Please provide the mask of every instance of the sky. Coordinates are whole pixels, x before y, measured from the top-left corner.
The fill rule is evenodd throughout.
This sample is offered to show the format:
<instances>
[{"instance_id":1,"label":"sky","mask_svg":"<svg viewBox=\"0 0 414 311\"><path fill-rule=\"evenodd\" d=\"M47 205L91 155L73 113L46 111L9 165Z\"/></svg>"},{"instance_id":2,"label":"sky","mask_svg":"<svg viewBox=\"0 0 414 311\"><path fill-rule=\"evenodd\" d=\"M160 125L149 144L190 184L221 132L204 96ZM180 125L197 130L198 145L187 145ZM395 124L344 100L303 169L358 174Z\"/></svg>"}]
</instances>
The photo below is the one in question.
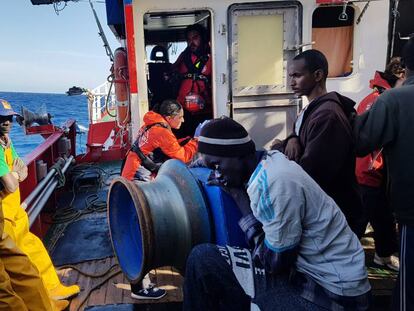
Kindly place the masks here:
<instances>
[{"instance_id":1,"label":"sky","mask_svg":"<svg viewBox=\"0 0 414 311\"><path fill-rule=\"evenodd\" d=\"M111 62L105 52L91 8L87 0L80 0L76 2L67 2L67 6L57 16L52 5L32 5L31 0L0 0L0 36L1 40L0 55L0 91L13 92L64 93L70 86L77 86L92 89L105 82L107 77L110 73ZM95 0L93 4L110 45L113 52L120 45L107 25L104 0Z\"/></svg>"}]
</instances>

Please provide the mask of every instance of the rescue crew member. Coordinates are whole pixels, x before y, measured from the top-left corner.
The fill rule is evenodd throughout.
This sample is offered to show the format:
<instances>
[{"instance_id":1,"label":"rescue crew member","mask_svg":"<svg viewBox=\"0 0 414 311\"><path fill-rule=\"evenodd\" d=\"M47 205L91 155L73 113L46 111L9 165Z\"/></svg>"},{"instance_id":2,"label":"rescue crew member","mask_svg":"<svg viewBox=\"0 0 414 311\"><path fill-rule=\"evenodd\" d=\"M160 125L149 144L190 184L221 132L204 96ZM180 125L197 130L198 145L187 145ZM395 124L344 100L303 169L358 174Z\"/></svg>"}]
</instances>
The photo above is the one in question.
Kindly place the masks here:
<instances>
[{"instance_id":1,"label":"rescue crew member","mask_svg":"<svg viewBox=\"0 0 414 311\"><path fill-rule=\"evenodd\" d=\"M354 131L356 142L356 156L364 156L375 150L382 148L386 161L389 184L390 203L395 213L399 227L400 241L400 270L393 297L393 310L414 310L414 198L414 148L413 144L414 130L413 122L414 118L414 37L411 37L404 46L401 59L405 67L406 79L401 87L391 89L380 95L370 110L355 118Z\"/></svg>"},{"instance_id":2,"label":"rescue crew member","mask_svg":"<svg viewBox=\"0 0 414 311\"><path fill-rule=\"evenodd\" d=\"M20 251L12 239L3 231L4 225L3 207L0 199L0 311L8 311L12 310L27 311L58 311L66 309L70 302L66 300L51 300L38 271L30 260L27 255Z\"/></svg>"},{"instance_id":3,"label":"rescue crew member","mask_svg":"<svg viewBox=\"0 0 414 311\"><path fill-rule=\"evenodd\" d=\"M9 135L11 128L14 115L19 115L12 108L8 102L0 99L0 181L4 187L2 194L2 200L5 222L5 226L4 230L10 237L21 251L26 254L38 270L51 297L56 300L65 299L70 297L79 293L80 289L77 285L66 286L61 283L48 253L41 240L29 231L29 221L28 216L24 209L20 206L20 201L19 182L22 182L27 176L27 168L22 159L18 157Z\"/></svg>"},{"instance_id":4,"label":"rescue crew member","mask_svg":"<svg viewBox=\"0 0 414 311\"><path fill-rule=\"evenodd\" d=\"M184 114L182 106L175 100L165 100L159 105L155 105L154 110L146 113L143 118L144 124L139 131L138 136L133 146L127 155L125 164L122 170L121 175L129 180L137 179L144 181L149 181L154 177L160 164L170 158L188 162L193 158L197 150L197 140L188 138L177 139L171 129L179 129L184 121ZM148 163L141 163L143 161Z\"/></svg>"},{"instance_id":5,"label":"rescue crew member","mask_svg":"<svg viewBox=\"0 0 414 311\"><path fill-rule=\"evenodd\" d=\"M195 156L197 149L197 139L185 138L177 140L171 129L179 129L184 120L184 114L182 106L175 100L165 100L159 105L154 105L154 110L145 114L143 119L144 123L139 132L136 140L128 154L121 175L129 180L137 179L141 181L149 181L154 178L160 165L169 158L177 159L187 163ZM166 295L166 290L156 287L152 284L147 288L143 288L142 282L137 284L131 284L131 297L137 299L159 299Z\"/></svg>"},{"instance_id":6,"label":"rescue crew member","mask_svg":"<svg viewBox=\"0 0 414 311\"><path fill-rule=\"evenodd\" d=\"M212 107L211 98L211 80L212 64L210 54L210 50L206 30L199 24L189 25L185 30L185 35L187 42L187 48L181 53L176 61L172 66L172 71L179 74L181 81L179 88L177 99L184 109L184 117L186 121L181 130L177 132L178 137L184 137L193 134L197 126L205 120L211 118Z\"/></svg>"},{"instance_id":7,"label":"rescue crew member","mask_svg":"<svg viewBox=\"0 0 414 311\"><path fill-rule=\"evenodd\" d=\"M326 57L318 50L306 50L295 57L288 69L288 73L291 80L291 88L297 97L305 96L309 102L298 116L295 122L293 132L284 141L271 148L284 152L289 159L297 162L319 185L329 196L333 198L344 214L352 230L360 237L365 231L362 224L362 204L355 175L355 165L354 142L350 120L355 114L354 101L335 92L327 92L326 83L328 72L328 63Z\"/></svg>"},{"instance_id":8,"label":"rescue crew member","mask_svg":"<svg viewBox=\"0 0 414 311\"><path fill-rule=\"evenodd\" d=\"M364 217L364 221L363 225L365 228L369 221L374 230L375 251L374 263L398 271L399 269L399 258L393 255L398 251L397 231L396 229L395 218L390 207L386 193L386 171L384 167L384 159L381 150L377 150L364 157L356 158L356 175L360 190L363 205ZM373 90L370 94L365 97L358 106L357 111L358 115L362 114L370 109L375 103L378 97L385 91L394 87L397 87L404 82L404 70L401 66L400 57L395 57L391 59L384 72L376 71L374 77L370 82L370 86Z\"/></svg>"}]
</instances>

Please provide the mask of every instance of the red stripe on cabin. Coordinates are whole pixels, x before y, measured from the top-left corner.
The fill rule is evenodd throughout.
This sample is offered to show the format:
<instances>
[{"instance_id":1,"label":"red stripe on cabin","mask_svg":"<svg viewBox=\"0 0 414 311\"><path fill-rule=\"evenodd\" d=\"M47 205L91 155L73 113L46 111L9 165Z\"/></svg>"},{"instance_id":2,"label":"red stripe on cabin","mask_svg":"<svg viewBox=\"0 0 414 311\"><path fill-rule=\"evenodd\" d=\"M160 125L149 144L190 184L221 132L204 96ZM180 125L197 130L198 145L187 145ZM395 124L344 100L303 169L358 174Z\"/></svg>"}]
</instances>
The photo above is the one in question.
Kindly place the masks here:
<instances>
[{"instance_id":1,"label":"red stripe on cabin","mask_svg":"<svg viewBox=\"0 0 414 311\"><path fill-rule=\"evenodd\" d=\"M128 61L129 77L130 93L138 93L137 78L136 58L135 55L135 38L134 29L133 10L133 6L128 3L125 7L125 15L126 33L127 43Z\"/></svg>"}]
</instances>

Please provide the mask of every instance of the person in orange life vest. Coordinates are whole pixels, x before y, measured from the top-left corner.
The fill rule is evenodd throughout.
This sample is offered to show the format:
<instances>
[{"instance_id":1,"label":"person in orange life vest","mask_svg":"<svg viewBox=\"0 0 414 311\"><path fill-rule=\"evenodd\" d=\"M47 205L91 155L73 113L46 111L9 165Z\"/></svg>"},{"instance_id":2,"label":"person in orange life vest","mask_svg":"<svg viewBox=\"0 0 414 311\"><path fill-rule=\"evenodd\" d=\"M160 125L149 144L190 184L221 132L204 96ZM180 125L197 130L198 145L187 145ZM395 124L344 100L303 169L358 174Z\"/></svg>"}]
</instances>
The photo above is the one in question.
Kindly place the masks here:
<instances>
[{"instance_id":1,"label":"person in orange life vest","mask_svg":"<svg viewBox=\"0 0 414 311\"><path fill-rule=\"evenodd\" d=\"M170 158L177 159L187 163L193 158L197 151L198 144L196 139L189 138L177 139L171 129L179 129L184 120L183 115L183 107L175 100L165 100L159 105L155 105L152 111L147 112L143 117L144 124L139 131L138 136L133 146L127 155L124 167L122 169L121 176L129 180L149 181L155 177L156 170L153 170L154 165L157 169L160 164ZM144 288L141 282L136 284L131 284L131 297L135 299L160 299L166 295L166 291L151 284L148 288ZM150 161L153 167L151 167L144 161ZM151 158L148 157L152 154Z\"/></svg>"},{"instance_id":2,"label":"person in orange life vest","mask_svg":"<svg viewBox=\"0 0 414 311\"><path fill-rule=\"evenodd\" d=\"M42 241L36 236L29 231L29 221L28 216L24 209L20 206L20 201L19 182L22 182L27 176L27 168L24 162L16 153L9 135L11 128L14 115L18 115L11 107L7 101L0 99L0 182L4 188L1 192L2 201L5 223L4 230L22 252L26 254L39 272L51 298L59 300L68 298L79 293L80 289L77 285L70 286L66 286L61 283L55 270L49 255Z\"/></svg>"},{"instance_id":3,"label":"person in orange life vest","mask_svg":"<svg viewBox=\"0 0 414 311\"><path fill-rule=\"evenodd\" d=\"M182 79L179 89L177 99L184 109L184 117L186 121L181 130L176 133L181 137L193 134L198 124L207 119L211 119L211 86L210 82L212 70L212 66L207 34L203 26L195 24L187 27L185 31L185 35L187 42L187 48L181 53L176 61L172 66L172 71L179 74Z\"/></svg>"},{"instance_id":4,"label":"person in orange life vest","mask_svg":"<svg viewBox=\"0 0 414 311\"><path fill-rule=\"evenodd\" d=\"M365 225L370 222L374 230L374 236L376 251L374 258L375 263L397 271L399 270L399 258L393 255L398 249L397 235L394 217L387 201L385 185L384 166L384 161L381 150L377 150L366 156L356 159L356 175L360 190L363 203ZM377 71L370 82L370 86L373 90L372 93L365 97L358 106L357 111L359 115L371 109L377 99L384 91L401 85L404 80L404 70L401 65L399 56L391 59L384 72Z\"/></svg>"},{"instance_id":5,"label":"person in orange life vest","mask_svg":"<svg viewBox=\"0 0 414 311\"><path fill-rule=\"evenodd\" d=\"M144 156L152 156L152 160L156 163L160 164L170 158L188 162L193 158L197 151L197 139L192 139L189 137L181 139L177 139L171 129L179 129L184 121L182 106L175 100L165 100L159 105L155 105L154 110L146 113L143 118L144 124L139 131L137 139L134 145L137 145ZM137 179L144 181L149 181L155 176L156 172L147 166L141 160L137 152L132 152L133 148L128 153L126 159L121 175L129 180Z\"/></svg>"}]
</instances>

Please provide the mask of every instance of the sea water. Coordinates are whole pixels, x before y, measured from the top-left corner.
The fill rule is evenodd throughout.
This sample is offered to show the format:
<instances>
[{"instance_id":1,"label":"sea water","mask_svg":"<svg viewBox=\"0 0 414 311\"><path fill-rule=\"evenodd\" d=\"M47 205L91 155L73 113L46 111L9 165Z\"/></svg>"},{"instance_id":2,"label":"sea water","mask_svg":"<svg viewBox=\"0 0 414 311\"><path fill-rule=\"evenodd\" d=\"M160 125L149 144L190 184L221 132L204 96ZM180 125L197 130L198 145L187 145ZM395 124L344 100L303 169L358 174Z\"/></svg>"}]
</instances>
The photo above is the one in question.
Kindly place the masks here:
<instances>
[{"instance_id":1,"label":"sea water","mask_svg":"<svg viewBox=\"0 0 414 311\"><path fill-rule=\"evenodd\" d=\"M4 99L8 101L16 112L21 113L22 106L33 112L42 111L44 108L52 117L51 121L53 125L60 127L69 119L75 119L79 128L77 136L77 154L84 153L85 149L88 121L88 110L87 97L83 95L75 96L68 96L65 94L27 93L17 92L0 92L0 99ZM10 135L16 150L20 157L23 157L35 149L44 139L41 135L37 134L33 135L25 135L23 128L19 126L14 120L11 133Z\"/></svg>"}]
</instances>

